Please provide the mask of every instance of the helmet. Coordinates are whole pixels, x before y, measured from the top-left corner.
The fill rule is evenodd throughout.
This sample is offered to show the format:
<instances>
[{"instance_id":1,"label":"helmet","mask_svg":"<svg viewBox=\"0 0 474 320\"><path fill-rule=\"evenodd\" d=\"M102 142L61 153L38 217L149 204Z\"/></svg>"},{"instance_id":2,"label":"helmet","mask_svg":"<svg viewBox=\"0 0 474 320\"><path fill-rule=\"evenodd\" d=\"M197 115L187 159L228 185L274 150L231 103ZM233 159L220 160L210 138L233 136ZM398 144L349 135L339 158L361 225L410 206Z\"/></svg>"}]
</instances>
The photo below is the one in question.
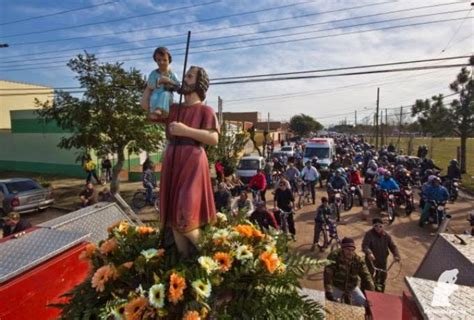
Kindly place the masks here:
<instances>
[{"instance_id":1,"label":"helmet","mask_svg":"<svg viewBox=\"0 0 474 320\"><path fill-rule=\"evenodd\" d=\"M383 173L384 177L391 177L392 175L390 171L388 170L387 170Z\"/></svg>"},{"instance_id":2,"label":"helmet","mask_svg":"<svg viewBox=\"0 0 474 320\"><path fill-rule=\"evenodd\" d=\"M428 178L428 182L431 183L435 180L440 178L438 178L438 177L434 175L430 175Z\"/></svg>"},{"instance_id":3,"label":"helmet","mask_svg":"<svg viewBox=\"0 0 474 320\"><path fill-rule=\"evenodd\" d=\"M386 170L382 167L381 167L377 169L377 173L381 175L383 175L384 174Z\"/></svg>"},{"instance_id":4,"label":"helmet","mask_svg":"<svg viewBox=\"0 0 474 320\"><path fill-rule=\"evenodd\" d=\"M433 170L431 169L427 169L425 172L425 176L428 175L429 176L433 175Z\"/></svg>"},{"instance_id":5,"label":"helmet","mask_svg":"<svg viewBox=\"0 0 474 320\"><path fill-rule=\"evenodd\" d=\"M456 166L458 163L457 159L453 159L450 161L450 165Z\"/></svg>"}]
</instances>

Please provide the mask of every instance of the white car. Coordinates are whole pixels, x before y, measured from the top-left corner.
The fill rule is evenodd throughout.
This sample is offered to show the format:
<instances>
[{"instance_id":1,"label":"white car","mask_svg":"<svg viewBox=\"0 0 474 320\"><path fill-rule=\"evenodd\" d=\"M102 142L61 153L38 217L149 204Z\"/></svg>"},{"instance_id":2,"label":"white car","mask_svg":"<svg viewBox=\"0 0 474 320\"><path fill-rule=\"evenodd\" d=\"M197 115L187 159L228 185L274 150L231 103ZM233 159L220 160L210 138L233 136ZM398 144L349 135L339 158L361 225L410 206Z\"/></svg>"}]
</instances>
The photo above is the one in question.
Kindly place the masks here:
<instances>
[{"instance_id":1,"label":"white car","mask_svg":"<svg viewBox=\"0 0 474 320\"><path fill-rule=\"evenodd\" d=\"M237 168L236 173L243 183L247 184L253 176L257 174L257 169L263 170L265 166L265 158L258 156L248 156L241 158L238 164Z\"/></svg>"},{"instance_id":2,"label":"white car","mask_svg":"<svg viewBox=\"0 0 474 320\"><path fill-rule=\"evenodd\" d=\"M278 150L279 152L284 153L288 156L286 157L293 157L295 154L295 149L293 145L286 145L282 147Z\"/></svg>"}]
</instances>

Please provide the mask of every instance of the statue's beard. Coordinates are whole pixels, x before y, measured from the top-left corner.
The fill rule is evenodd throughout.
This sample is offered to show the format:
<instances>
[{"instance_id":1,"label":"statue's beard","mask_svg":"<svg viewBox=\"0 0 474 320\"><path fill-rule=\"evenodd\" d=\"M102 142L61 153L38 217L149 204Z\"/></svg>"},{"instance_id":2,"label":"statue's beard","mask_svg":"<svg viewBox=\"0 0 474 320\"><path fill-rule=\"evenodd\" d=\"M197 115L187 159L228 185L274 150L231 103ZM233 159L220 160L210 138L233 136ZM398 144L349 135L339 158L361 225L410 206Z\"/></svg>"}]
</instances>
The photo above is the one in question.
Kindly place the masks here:
<instances>
[{"instance_id":1,"label":"statue's beard","mask_svg":"<svg viewBox=\"0 0 474 320\"><path fill-rule=\"evenodd\" d=\"M178 87L177 93L185 95L190 94L196 91L196 86L195 84L191 85L189 85L185 82L183 82L183 84L179 89Z\"/></svg>"}]
</instances>

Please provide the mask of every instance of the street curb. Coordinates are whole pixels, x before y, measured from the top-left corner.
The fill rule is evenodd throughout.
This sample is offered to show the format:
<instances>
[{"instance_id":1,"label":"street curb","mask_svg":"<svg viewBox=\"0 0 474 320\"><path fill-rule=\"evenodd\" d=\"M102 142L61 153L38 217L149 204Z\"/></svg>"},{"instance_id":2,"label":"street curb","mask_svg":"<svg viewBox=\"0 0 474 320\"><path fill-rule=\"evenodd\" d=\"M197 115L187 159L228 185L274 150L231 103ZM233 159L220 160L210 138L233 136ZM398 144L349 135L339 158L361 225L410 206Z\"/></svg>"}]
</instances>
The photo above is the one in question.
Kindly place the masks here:
<instances>
[{"instance_id":1,"label":"street curb","mask_svg":"<svg viewBox=\"0 0 474 320\"><path fill-rule=\"evenodd\" d=\"M59 206L51 206L51 208L62 211L64 211L71 212L76 210L72 208L63 207Z\"/></svg>"}]
</instances>

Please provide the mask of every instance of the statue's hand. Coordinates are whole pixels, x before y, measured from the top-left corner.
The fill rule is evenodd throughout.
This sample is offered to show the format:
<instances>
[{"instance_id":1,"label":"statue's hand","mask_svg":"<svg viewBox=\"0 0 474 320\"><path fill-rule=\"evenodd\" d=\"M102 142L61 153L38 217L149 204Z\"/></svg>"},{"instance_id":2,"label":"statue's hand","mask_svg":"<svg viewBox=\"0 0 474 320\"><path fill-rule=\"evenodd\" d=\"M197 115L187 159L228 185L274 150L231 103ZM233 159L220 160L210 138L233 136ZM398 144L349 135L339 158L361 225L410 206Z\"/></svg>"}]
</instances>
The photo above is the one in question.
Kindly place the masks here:
<instances>
[{"instance_id":1,"label":"statue's hand","mask_svg":"<svg viewBox=\"0 0 474 320\"><path fill-rule=\"evenodd\" d=\"M158 84L161 85L168 84L172 84L174 83L169 77L163 76L159 79Z\"/></svg>"},{"instance_id":2,"label":"statue's hand","mask_svg":"<svg viewBox=\"0 0 474 320\"><path fill-rule=\"evenodd\" d=\"M186 136L187 134L188 126L184 124L179 122L174 121L169 124L169 131L172 135L179 136Z\"/></svg>"}]
</instances>

